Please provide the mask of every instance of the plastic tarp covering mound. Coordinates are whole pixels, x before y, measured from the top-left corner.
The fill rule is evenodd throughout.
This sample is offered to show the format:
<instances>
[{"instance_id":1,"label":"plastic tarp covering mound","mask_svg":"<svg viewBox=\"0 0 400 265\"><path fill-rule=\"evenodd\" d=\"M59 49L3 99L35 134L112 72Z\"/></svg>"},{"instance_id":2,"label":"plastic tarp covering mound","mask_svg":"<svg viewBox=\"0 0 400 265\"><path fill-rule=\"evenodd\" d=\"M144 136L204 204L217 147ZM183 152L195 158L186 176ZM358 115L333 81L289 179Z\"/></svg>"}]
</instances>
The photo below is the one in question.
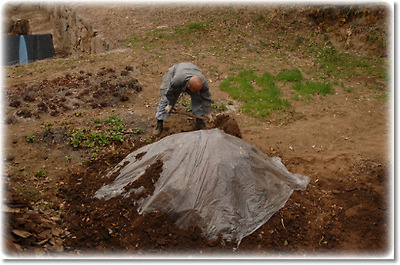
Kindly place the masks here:
<instances>
[{"instance_id":1,"label":"plastic tarp covering mound","mask_svg":"<svg viewBox=\"0 0 400 265\"><path fill-rule=\"evenodd\" d=\"M119 173L113 183L104 186L96 192L95 197L107 199L117 196L129 196L130 193L123 193L125 187L139 178L147 168L158 160L163 161L163 168L152 195L135 201L140 214L160 210L168 213L175 218L177 226L184 228L191 226L197 226L201 228L204 236L210 240L214 239L220 235L223 240L241 242L242 238L250 234L267 222L275 212L282 208L294 190L304 190L308 184L309 177L289 172L278 157L269 157L253 146L238 138L225 133L218 129L210 129L172 135L159 141L141 148L130 154L115 167L106 177ZM139 192L138 189L129 192ZM145 153L142 157L137 155Z\"/></svg>"}]
</instances>

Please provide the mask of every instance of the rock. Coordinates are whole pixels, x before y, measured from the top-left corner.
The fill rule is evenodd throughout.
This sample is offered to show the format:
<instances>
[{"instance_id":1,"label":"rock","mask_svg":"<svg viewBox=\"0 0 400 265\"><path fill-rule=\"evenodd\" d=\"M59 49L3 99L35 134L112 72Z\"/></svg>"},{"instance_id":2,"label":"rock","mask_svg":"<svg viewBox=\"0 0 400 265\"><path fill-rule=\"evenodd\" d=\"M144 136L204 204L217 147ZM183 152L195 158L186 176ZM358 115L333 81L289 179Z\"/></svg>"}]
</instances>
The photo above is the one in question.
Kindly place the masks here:
<instances>
[{"instance_id":1,"label":"rock","mask_svg":"<svg viewBox=\"0 0 400 265\"><path fill-rule=\"evenodd\" d=\"M56 228L52 228L51 231L53 236L58 237L60 236L63 231L63 230Z\"/></svg>"},{"instance_id":2,"label":"rock","mask_svg":"<svg viewBox=\"0 0 400 265\"><path fill-rule=\"evenodd\" d=\"M45 230L39 234L38 233L38 238L41 239L50 239L52 236L52 231L51 229L47 229Z\"/></svg>"},{"instance_id":3,"label":"rock","mask_svg":"<svg viewBox=\"0 0 400 265\"><path fill-rule=\"evenodd\" d=\"M48 240L49 239L45 239L36 243L39 245L42 245L46 243Z\"/></svg>"},{"instance_id":4,"label":"rock","mask_svg":"<svg viewBox=\"0 0 400 265\"><path fill-rule=\"evenodd\" d=\"M25 225L25 229L29 231L33 231L35 229L36 225L32 220L27 220L26 224Z\"/></svg>"},{"instance_id":5,"label":"rock","mask_svg":"<svg viewBox=\"0 0 400 265\"><path fill-rule=\"evenodd\" d=\"M23 238L27 238L32 235L31 233L23 230L13 229L15 230L12 230L13 233L18 236Z\"/></svg>"}]
</instances>

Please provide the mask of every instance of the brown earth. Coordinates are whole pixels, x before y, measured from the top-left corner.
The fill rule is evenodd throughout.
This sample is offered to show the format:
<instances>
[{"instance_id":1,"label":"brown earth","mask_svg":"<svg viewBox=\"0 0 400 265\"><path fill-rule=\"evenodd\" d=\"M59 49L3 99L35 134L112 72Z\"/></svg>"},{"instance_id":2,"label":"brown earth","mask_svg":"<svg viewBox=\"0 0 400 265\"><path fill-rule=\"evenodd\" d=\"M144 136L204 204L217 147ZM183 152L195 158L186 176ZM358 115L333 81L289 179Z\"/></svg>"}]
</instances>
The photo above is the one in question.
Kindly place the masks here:
<instances>
[{"instance_id":1,"label":"brown earth","mask_svg":"<svg viewBox=\"0 0 400 265\"><path fill-rule=\"evenodd\" d=\"M275 75L283 69L300 68L306 78L317 78L318 64L310 53L292 48L293 39L285 36L303 36L321 44L328 38L342 48L348 44L349 52L367 55L385 56L387 51L378 45L372 46L366 39L367 30L374 27L387 37L387 10L372 5L369 18L348 16L348 24L322 22L344 19L333 12L326 20L314 20L306 7L248 7L177 6L173 9L163 6L113 6L93 7L87 15L103 25L102 32L121 46L108 54L91 55L77 54L67 58L59 58L6 68L3 88L5 111L4 180L5 252L17 256L40 255L44 256L122 253L127 256L144 255L220 255L236 257L250 255L263 258L289 256L384 256L390 252L393 227L389 218L393 213L390 201L393 190L391 179L390 134L391 123L390 102L379 96L384 92L390 92L388 81L365 73L338 80L345 85L334 85L335 94L326 96L314 95L311 100L292 101L290 111L274 113L263 119L250 118L239 111L240 102L231 99L228 94L218 89L219 84L228 76L250 68ZM310 176L312 180L305 191L295 191L283 208L255 232L244 238L238 248L234 243L209 242L202 237L199 228L193 227L186 231L175 226L172 217L160 212L139 216L130 198L116 198L106 201L93 198L94 192L108 180L101 178L127 155L140 147L172 134L193 130L194 119L184 115L172 115L165 123L165 130L159 138L151 136L162 76L170 66L181 61L191 61L198 65L208 79L215 104L229 105L227 110L213 110L214 115L219 114L216 124L207 124L207 128L218 127L251 143L269 156L278 156L291 172ZM219 30L205 33L204 38L195 38L195 45L163 43L151 49L125 48L129 36L142 36L157 28L171 28L202 20L211 16L219 26ZM119 116L125 126L124 141L110 140L110 144L97 148L72 146L69 131L79 128L87 131L95 126L94 119L101 125L111 115ZM140 180L156 180L161 166L155 163ZM257 31L260 21L254 18L262 11L269 23L265 30ZM285 52L285 59L274 47L279 40ZM281 83L283 93L290 94L290 85ZM243 45L239 55L232 50L238 43ZM155 44L164 41L153 36L148 42ZM108 127L95 127L98 132L106 133ZM144 182L150 195L152 182ZM346 36L346 26L355 31ZM35 141L26 141L28 136L36 136ZM263 49L260 39L267 43ZM312 16L324 17L314 12Z\"/></svg>"}]
</instances>

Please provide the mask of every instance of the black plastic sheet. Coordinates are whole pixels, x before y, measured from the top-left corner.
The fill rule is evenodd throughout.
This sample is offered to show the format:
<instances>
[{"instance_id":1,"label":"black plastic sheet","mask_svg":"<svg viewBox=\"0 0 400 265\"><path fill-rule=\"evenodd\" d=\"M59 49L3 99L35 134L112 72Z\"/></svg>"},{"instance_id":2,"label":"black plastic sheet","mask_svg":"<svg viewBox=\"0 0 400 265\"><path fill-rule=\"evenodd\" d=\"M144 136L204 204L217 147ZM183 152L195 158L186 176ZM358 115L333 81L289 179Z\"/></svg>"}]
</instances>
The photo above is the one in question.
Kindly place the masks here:
<instances>
[{"instance_id":1,"label":"black plastic sheet","mask_svg":"<svg viewBox=\"0 0 400 265\"><path fill-rule=\"evenodd\" d=\"M5 65L24 64L38 60L54 57L55 55L52 36L51 34L42 34L38 35L32 35L10 36L5 37L3 52L5 54L3 64ZM21 54L27 54L27 59L26 56L21 57ZM25 45L20 45L23 43Z\"/></svg>"}]
</instances>

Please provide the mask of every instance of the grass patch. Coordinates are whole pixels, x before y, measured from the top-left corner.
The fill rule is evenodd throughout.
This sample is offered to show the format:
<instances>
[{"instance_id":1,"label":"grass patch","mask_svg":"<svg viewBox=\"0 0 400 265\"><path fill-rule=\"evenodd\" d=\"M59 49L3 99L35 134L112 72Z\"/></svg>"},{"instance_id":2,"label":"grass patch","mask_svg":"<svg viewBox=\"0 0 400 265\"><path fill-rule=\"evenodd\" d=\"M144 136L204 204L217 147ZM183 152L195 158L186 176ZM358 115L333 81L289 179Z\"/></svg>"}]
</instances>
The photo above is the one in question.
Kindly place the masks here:
<instances>
[{"instance_id":1,"label":"grass patch","mask_svg":"<svg viewBox=\"0 0 400 265\"><path fill-rule=\"evenodd\" d=\"M283 69L276 77L277 79L281 81L288 81L290 82L299 81L303 79L303 77L300 71L301 70L295 69L291 70Z\"/></svg>"},{"instance_id":2,"label":"grass patch","mask_svg":"<svg viewBox=\"0 0 400 265\"><path fill-rule=\"evenodd\" d=\"M236 76L231 76L224 80L220 85L220 89L229 93L232 98L244 102L244 103L241 109L245 114L255 117L264 117L270 114L274 110L283 110L290 106L290 103L286 100L281 98L281 92L274 82L274 78L270 73L265 73L261 76L256 75L253 70L246 70L241 72Z\"/></svg>"},{"instance_id":3,"label":"grass patch","mask_svg":"<svg viewBox=\"0 0 400 265\"><path fill-rule=\"evenodd\" d=\"M373 96L375 97L373 98L384 100L384 101L388 101L390 98L390 94L386 92L382 92L381 94Z\"/></svg>"},{"instance_id":4,"label":"grass patch","mask_svg":"<svg viewBox=\"0 0 400 265\"><path fill-rule=\"evenodd\" d=\"M134 36L128 39L128 44L135 48L141 48L145 50L150 50L158 47L162 47L166 44L174 44L183 44L188 46L192 44L195 39L200 37L202 33L207 32L207 25L209 25L209 22L191 22L181 27L167 28L161 28L152 30L142 37L138 36Z\"/></svg>"},{"instance_id":5,"label":"grass patch","mask_svg":"<svg viewBox=\"0 0 400 265\"><path fill-rule=\"evenodd\" d=\"M317 56L319 62L322 67L323 71L326 75L331 76L335 78L357 76L355 75L360 75L361 70L370 68L372 65L368 60L356 55L346 53L342 53L337 50L333 45L328 45L320 50Z\"/></svg>"},{"instance_id":6,"label":"grass patch","mask_svg":"<svg viewBox=\"0 0 400 265\"><path fill-rule=\"evenodd\" d=\"M334 89L332 88L332 84L328 83L324 83L307 81L308 82L302 83L299 82L293 85L293 89L297 91L300 95L312 95L317 94L321 95L334 94Z\"/></svg>"}]
</instances>

